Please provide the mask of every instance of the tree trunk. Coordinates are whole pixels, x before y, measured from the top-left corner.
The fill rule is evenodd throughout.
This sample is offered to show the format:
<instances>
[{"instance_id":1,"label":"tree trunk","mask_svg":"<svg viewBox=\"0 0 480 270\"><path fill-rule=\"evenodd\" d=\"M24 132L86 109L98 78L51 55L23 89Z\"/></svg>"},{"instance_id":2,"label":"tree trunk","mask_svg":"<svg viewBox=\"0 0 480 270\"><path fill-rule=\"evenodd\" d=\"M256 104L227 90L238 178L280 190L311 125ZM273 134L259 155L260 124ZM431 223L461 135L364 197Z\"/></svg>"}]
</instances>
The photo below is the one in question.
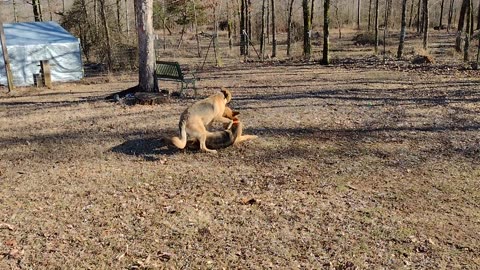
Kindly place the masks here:
<instances>
[{"instance_id":1,"label":"tree trunk","mask_svg":"<svg viewBox=\"0 0 480 270\"><path fill-rule=\"evenodd\" d=\"M124 5L125 3L125 15L126 19L125 17L126 26L127 36L129 36L130 32L129 15L129 11L128 11L129 9L127 5L128 5L128 0L125 0Z\"/></svg>"},{"instance_id":2,"label":"tree trunk","mask_svg":"<svg viewBox=\"0 0 480 270\"><path fill-rule=\"evenodd\" d=\"M417 33L420 33L421 31L421 26L420 19L421 15L420 12L422 5L422 0L418 0L417 12L416 29Z\"/></svg>"},{"instance_id":3,"label":"tree trunk","mask_svg":"<svg viewBox=\"0 0 480 270\"><path fill-rule=\"evenodd\" d=\"M392 10L392 0L386 0L388 9L387 10L387 23L386 27L388 27L390 23L390 21ZM393 21L392 26L393 28L395 25Z\"/></svg>"},{"instance_id":4,"label":"tree trunk","mask_svg":"<svg viewBox=\"0 0 480 270\"><path fill-rule=\"evenodd\" d=\"M105 36L106 41L107 57L107 62L108 72L111 72L113 68L112 49L111 38L110 31L107 20L105 6L105 0L99 0L100 6L100 14Z\"/></svg>"},{"instance_id":5,"label":"tree trunk","mask_svg":"<svg viewBox=\"0 0 480 270\"><path fill-rule=\"evenodd\" d=\"M464 55L464 61L467 62L469 61L469 57L470 37L470 33L472 18L472 5L471 0L466 0L469 2L467 8L466 14L467 18L465 36Z\"/></svg>"},{"instance_id":6,"label":"tree trunk","mask_svg":"<svg viewBox=\"0 0 480 270\"><path fill-rule=\"evenodd\" d=\"M270 0L266 0L266 23L265 28L266 26L266 44L269 44L270 42Z\"/></svg>"},{"instance_id":7,"label":"tree trunk","mask_svg":"<svg viewBox=\"0 0 480 270\"><path fill-rule=\"evenodd\" d=\"M406 10L407 0L402 0L402 4L401 21L401 28L399 45L397 53L397 58L401 58L403 53L405 37L406 33Z\"/></svg>"},{"instance_id":8,"label":"tree trunk","mask_svg":"<svg viewBox=\"0 0 480 270\"><path fill-rule=\"evenodd\" d=\"M290 3L288 11L287 28L287 57L290 57L291 53L291 44L292 20L293 8L294 0L290 0Z\"/></svg>"},{"instance_id":9,"label":"tree trunk","mask_svg":"<svg viewBox=\"0 0 480 270\"><path fill-rule=\"evenodd\" d=\"M248 32L248 40L251 41L252 39L252 22L251 24L252 16L252 5L251 0L248 0L247 3L248 3L247 10L247 20L248 28L247 26Z\"/></svg>"},{"instance_id":10,"label":"tree trunk","mask_svg":"<svg viewBox=\"0 0 480 270\"><path fill-rule=\"evenodd\" d=\"M226 12L227 14L227 28L228 38L229 48L231 51L233 43L232 40L232 24L231 20L230 15L229 1L226 2L227 8ZM196 18L196 15L195 16Z\"/></svg>"},{"instance_id":11,"label":"tree trunk","mask_svg":"<svg viewBox=\"0 0 480 270\"><path fill-rule=\"evenodd\" d=\"M440 31L442 29L443 19L444 3L445 0L442 0L441 2L440 11L440 15L438 27Z\"/></svg>"},{"instance_id":12,"label":"tree trunk","mask_svg":"<svg viewBox=\"0 0 480 270\"><path fill-rule=\"evenodd\" d=\"M466 11L468 7L469 1L470 0L463 0L461 8L459 17L459 21L457 29L456 39L455 48L457 52L461 52L461 39L463 28L464 28Z\"/></svg>"},{"instance_id":13,"label":"tree trunk","mask_svg":"<svg viewBox=\"0 0 480 270\"><path fill-rule=\"evenodd\" d=\"M361 0L357 0L357 29L360 30L361 10Z\"/></svg>"},{"instance_id":14,"label":"tree trunk","mask_svg":"<svg viewBox=\"0 0 480 270\"><path fill-rule=\"evenodd\" d=\"M415 0L412 0L411 4L410 13L408 27L410 28L412 25L413 14L414 8L414 4Z\"/></svg>"},{"instance_id":15,"label":"tree trunk","mask_svg":"<svg viewBox=\"0 0 480 270\"><path fill-rule=\"evenodd\" d=\"M272 23L272 56L270 57L275 58L276 56L277 47L276 32L276 28L275 9L275 0L271 0L271 5Z\"/></svg>"},{"instance_id":16,"label":"tree trunk","mask_svg":"<svg viewBox=\"0 0 480 270\"><path fill-rule=\"evenodd\" d=\"M378 29L379 31L378 26L379 4L379 0L375 0L375 16L374 27L375 31L374 36L374 48L376 55L378 52Z\"/></svg>"},{"instance_id":17,"label":"tree trunk","mask_svg":"<svg viewBox=\"0 0 480 270\"><path fill-rule=\"evenodd\" d=\"M153 23L153 0L134 0L134 6L137 23L138 46L139 50L139 89L143 92L153 92L158 91L158 89L155 77L155 53L154 46Z\"/></svg>"},{"instance_id":18,"label":"tree trunk","mask_svg":"<svg viewBox=\"0 0 480 270\"><path fill-rule=\"evenodd\" d=\"M94 19L94 23L96 29L97 27L97 15L98 11L97 4L97 0L93 0L93 7Z\"/></svg>"},{"instance_id":19,"label":"tree trunk","mask_svg":"<svg viewBox=\"0 0 480 270\"><path fill-rule=\"evenodd\" d=\"M477 25L476 29L479 30L480 28L480 0L479 3L477 11ZM480 37L479 39L479 45L480 43Z\"/></svg>"},{"instance_id":20,"label":"tree trunk","mask_svg":"<svg viewBox=\"0 0 480 270\"><path fill-rule=\"evenodd\" d=\"M314 7L315 0L311 0L310 18L310 28L313 29L314 8L315 6Z\"/></svg>"},{"instance_id":21,"label":"tree trunk","mask_svg":"<svg viewBox=\"0 0 480 270\"><path fill-rule=\"evenodd\" d=\"M304 22L303 31L303 54L305 59L308 60L310 59L311 51L310 25L310 9L309 0L303 0L302 4L303 10L303 24Z\"/></svg>"},{"instance_id":22,"label":"tree trunk","mask_svg":"<svg viewBox=\"0 0 480 270\"><path fill-rule=\"evenodd\" d=\"M120 34L122 32L121 15L121 0L116 0L116 10L117 24L117 28Z\"/></svg>"},{"instance_id":23,"label":"tree trunk","mask_svg":"<svg viewBox=\"0 0 480 270\"><path fill-rule=\"evenodd\" d=\"M329 27L330 19L329 15L330 5L330 0L324 0L324 19L323 32L324 36L323 41L323 57L321 63L327 66L330 62L329 57Z\"/></svg>"},{"instance_id":24,"label":"tree trunk","mask_svg":"<svg viewBox=\"0 0 480 270\"><path fill-rule=\"evenodd\" d=\"M340 18L338 11L339 11L338 5L336 5L338 4L334 5L335 12L335 16L337 24L338 34L338 39L341 39L342 37L341 27L342 25L340 21L341 21Z\"/></svg>"},{"instance_id":25,"label":"tree trunk","mask_svg":"<svg viewBox=\"0 0 480 270\"><path fill-rule=\"evenodd\" d=\"M0 15L0 45L2 49L2 56L4 64L5 72L5 73L7 77L7 82L8 92L11 92L14 88L13 75L12 75L10 62L9 55L7 47L4 29L3 25L3 21Z\"/></svg>"},{"instance_id":26,"label":"tree trunk","mask_svg":"<svg viewBox=\"0 0 480 270\"><path fill-rule=\"evenodd\" d=\"M40 0L32 0L33 13L34 15L34 20L37 22L43 21Z\"/></svg>"},{"instance_id":27,"label":"tree trunk","mask_svg":"<svg viewBox=\"0 0 480 270\"><path fill-rule=\"evenodd\" d=\"M197 56L200 57L201 57L201 50L199 37L198 33L198 29L197 14L195 0L192 0L193 9L194 15L194 19L195 35L197 46Z\"/></svg>"},{"instance_id":28,"label":"tree trunk","mask_svg":"<svg viewBox=\"0 0 480 270\"><path fill-rule=\"evenodd\" d=\"M16 1L14 0L12 0L13 9L14 21L16 24L18 21L16 6Z\"/></svg>"},{"instance_id":29,"label":"tree trunk","mask_svg":"<svg viewBox=\"0 0 480 270\"><path fill-rule=\"evenodd\" d=\"M239 14L239 9L238 0L232 0L232 9L234 10L233 15L232 25L233 37L232 37L235 42L237 39L237 29Z\"/></svg>"},{"instance_id":30,"label":"tree trunk","mask_svg":"<svg viewBox=\"0 0 480 270\"><path fill-rule=\"evenodd\" d=\"M265 5L266 0L263 0L262 2L261 21L261 28L260 45L260 49L261 61L264 61L265 47Z\"/></svg>"},{"instance_id":31,"label":"tree trunk","mask_svg":"<svg viewBox=\"0 0 480 270\"><path fill-rule=\"evenodd\" d=\"M82 11L82 15L85 19L87 29L81 29L81 44L83 51L84 54L88 62L90 55L90 46L86 45L90 43L88 41L91 31L92 27L91 25L90 18L88 15L87 8L85 0L81 0L80 3L81 3Z\"/></svg>"},{"instance_id":32,"label":"tree trunk","mask_svg":"<svg viewBox=\"0 0 480 270\"><path fill-rule=\"evenodd\" d=\"M451 24L453 16L454 2L456 0L450 0L448 16L447 23L447 32L449 32L451 27Z\"/></svg>"},{"instance_id":33,"label":"tree trunk","mask_svg":"<svg viewBox=\"0 0 480 270\"><path fill-rule=\"evenodd\" d=\"M246 0L241 0L241 4L240 21L240 55L246 55L246 41L247 43L246 36Z\"/></svg>"},{"instance_id":34,"label":"tree trunk","mask_svg":"<svg viewBox=\"0 0 480 270\"><path fill-rule=\"evenodd\" d=\"M474 17L473 6L473 2L474 1L470 0L470 13L469 13L471 17L470 20L470 36L472 36L474 31Z\"/></svg>"},{"instance_id":35,"label":"tree trunk","mask_svg":"<svg viewBox=\"0 0 480 270\"><path fill-rule=\"evenodd\" d=\"M213 44L214 54L216 65L216 67L221 67L222 65L222 63L219 56L218 49L218 26L216 10L216 6L215 5L213 10L214 20L214 25Z\"/></svg>"},{"instance_id":36,"label":"tree trunk","mask_svg":"<svg viewBox=\"0 0 480 270\"><path fill-rule=\"evenodd\" d=\"M425 0L422 0L421 5L422 5L421 8L421 16L419 25L420 29L420 33L424 33L425 25Z\"/></svg>"},{"instance_id":37,"label":"tree trunk","mask_svg":"<svg viewBox=\"0 0 480 270\"><path fill-rule=\"evenodd\" d=\"M424 14L423 27L424 27L423 34L423 49L426 50L428 49L428 36L429 20L428 1L429 0L423 0L423 10Z\"/></svg>"},{"instance_id":38,"label":"tree trunk","mask_svg":"<svg viewBox=\"0 0 480 270\"><path fill-rule=\"evenodd\" d=\"M385 61L386 51L386 40L388 24L389 14L388 9L389 11L389 1L387 0L385 0L384 21L384 25L383 38L383 57L384 57L383 61Z\"/></svg>"},{"instance_id":39,"label":"tree trunk","mask_svg":"<svg viewBox=\"0 0 480 270\"><path fill-rule=\"evenodd\" d=\"M368 23L367 30L370 31L371 25L371 10L372 0L369 0L369 4L368 17Z\"/></svg>"}]
</instances>

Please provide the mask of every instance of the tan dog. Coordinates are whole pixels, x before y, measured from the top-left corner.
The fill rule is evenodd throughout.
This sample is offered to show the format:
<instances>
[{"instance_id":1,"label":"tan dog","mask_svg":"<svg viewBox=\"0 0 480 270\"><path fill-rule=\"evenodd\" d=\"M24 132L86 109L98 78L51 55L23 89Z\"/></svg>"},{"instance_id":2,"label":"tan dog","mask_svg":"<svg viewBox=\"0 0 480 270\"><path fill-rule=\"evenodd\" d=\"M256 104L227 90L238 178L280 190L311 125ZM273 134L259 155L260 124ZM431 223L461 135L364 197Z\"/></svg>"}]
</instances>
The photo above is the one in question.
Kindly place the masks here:
<instances>
[{"instance_id":1,"label":"tan dog","mask_svg":"<svg viewBox=\"0 0 480 270\"><path fill-rule=\"evenodd\" d=\"M212 122L216 121L227 125L227 129L230 129L233 123L232 119L223 116L225 111L226 104L230 102L232 95L228 89L222 88L221 92L212 95L205 99L198 101L186 109L181 115L179 123L180 137L173 137L171 140L176 147L181 149L185 148L187 141L187 134L199 141L201 150L214 153L215 151L207 148L206 143L207 136L211 133L206 128L207 125L211 125Z\"/></svg>"},{"instance_id":2,"label":"tan dog","mask_svg":"<svg viewBox=\"0 0 480 270\"><path fill-rule=\"evenodd\" d=\"M236 117L240 112L233 111L228 107L226 106L224 116L233 120L233 124L231 128L223 131L210 132L207 137L206 142L206 146L210 149L216 149L225 148L234 144L237 144L243 141L258 138L254 135L243 135L243 125L237 117ZM191 140L187 142L187 148L194 150L199 150L199 140ZM224 128L227 128L226 124L224 124Z\"/></svg>"}]
</instances>

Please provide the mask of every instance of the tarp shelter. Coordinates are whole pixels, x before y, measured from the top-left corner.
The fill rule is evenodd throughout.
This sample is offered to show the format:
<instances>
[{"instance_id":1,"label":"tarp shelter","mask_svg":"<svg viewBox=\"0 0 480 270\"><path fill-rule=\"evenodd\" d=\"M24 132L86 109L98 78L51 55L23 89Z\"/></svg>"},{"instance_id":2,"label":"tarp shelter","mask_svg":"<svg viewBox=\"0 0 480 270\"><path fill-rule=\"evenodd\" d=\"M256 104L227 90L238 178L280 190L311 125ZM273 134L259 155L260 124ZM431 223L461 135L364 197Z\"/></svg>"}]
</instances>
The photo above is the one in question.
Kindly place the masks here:
<instances>
[{"instance_id":1,"label":"tarp shelter","mask_svg":"<svg viewBox=\"0 0 480 270\"><path fill-rule=\"evenodd\" d=\"M44 60L48 60L50 65L52 82L63 82L79 80L83 77L83 73L80 43L79 39L75 37L55 22L50 21L48 22L24 22L20 23L4 24L4 29L8 54L14 82L14 86L25 86L34 84L34 74L40 74L40 61ZM7 85L7 79L4 62L2 49L0 45L0 85Z\"/></svg>"}]
</instances>

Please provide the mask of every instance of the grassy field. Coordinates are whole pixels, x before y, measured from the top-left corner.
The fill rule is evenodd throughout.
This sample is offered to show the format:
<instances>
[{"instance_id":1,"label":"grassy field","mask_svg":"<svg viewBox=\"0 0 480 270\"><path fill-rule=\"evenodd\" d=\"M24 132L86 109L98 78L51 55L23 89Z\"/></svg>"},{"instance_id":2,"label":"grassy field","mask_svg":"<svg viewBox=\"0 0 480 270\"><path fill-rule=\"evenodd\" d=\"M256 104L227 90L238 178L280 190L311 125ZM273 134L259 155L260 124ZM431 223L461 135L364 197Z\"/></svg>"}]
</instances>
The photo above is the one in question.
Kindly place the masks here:
<instances>
[{"instance_id":1,"label":"grassy field","mask_svg":"<svg viewBox=\"0 0 480 270\"><path fill-rule=\"evenodd\" d=\"M110 82L89 79L77 84L56 85L53 89L20 89L11 94L0 93L0 269L378 269L480 269L480 73L444 61L429 67L394 61L383 64L377 58L364 54L353 58L339 57L329 66L321 66L314 62L257 63L227 64L222 68L207 68L198 74L200 94L205 97L225 86L234 93L231 107L241 112L240 116L246 127L245 133L258 135L259 139L221 150L216 154L175 150L162 138L176 135L179 115L194 99L172 99L171 103L149 106L127 106L103 100L106 95L135 85L135 75ZM350 54L363 50L350 45Z\"/></svg>"}]
</instances>

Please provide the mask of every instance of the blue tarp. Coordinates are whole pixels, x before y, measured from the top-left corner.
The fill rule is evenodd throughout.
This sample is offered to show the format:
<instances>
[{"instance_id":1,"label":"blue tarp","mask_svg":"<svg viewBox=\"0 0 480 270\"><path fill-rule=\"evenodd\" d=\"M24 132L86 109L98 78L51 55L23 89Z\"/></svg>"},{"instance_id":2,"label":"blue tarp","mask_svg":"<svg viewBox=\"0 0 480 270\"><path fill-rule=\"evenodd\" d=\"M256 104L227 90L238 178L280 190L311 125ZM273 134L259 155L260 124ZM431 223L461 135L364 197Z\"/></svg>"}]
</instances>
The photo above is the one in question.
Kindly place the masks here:
<instances>
[{"instance_id":1,"label":"blue tarp","mask_svg":"<svg viewBox=\"0 0 480 270\"><path fill-rule=\"evenodd\" d=\"M4 24L7 49L9 57L15 86L23 86L34 84L33 75L40 72L40 60L49 60L51 68L51 74L52 82L63 82L79 80L83 77L83 73L80 44L79 40L55 22L24 22L20 23ZM3 57L0 57L0 84L7 85L6 74ZM3 53L0 46L0 55Z\"/></svg>"}]
</instances>

